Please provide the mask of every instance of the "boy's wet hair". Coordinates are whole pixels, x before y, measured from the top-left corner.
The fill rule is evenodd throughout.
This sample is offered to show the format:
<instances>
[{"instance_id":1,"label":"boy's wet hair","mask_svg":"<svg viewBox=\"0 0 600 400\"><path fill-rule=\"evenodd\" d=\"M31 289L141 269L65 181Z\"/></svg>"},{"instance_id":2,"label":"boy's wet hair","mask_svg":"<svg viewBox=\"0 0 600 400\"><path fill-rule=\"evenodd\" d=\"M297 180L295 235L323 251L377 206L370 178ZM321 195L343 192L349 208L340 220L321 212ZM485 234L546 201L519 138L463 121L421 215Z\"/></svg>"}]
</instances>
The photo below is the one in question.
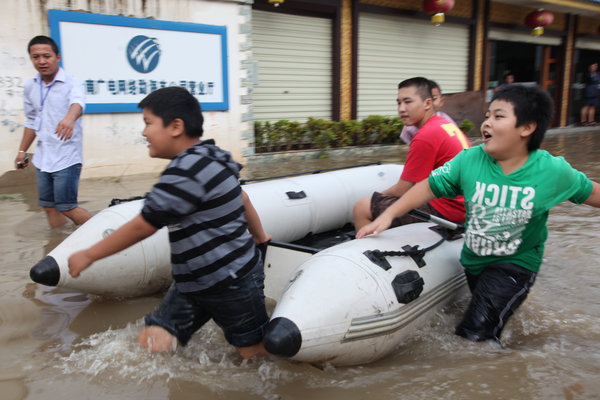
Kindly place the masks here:
<instances>
[{"instance_id":1,"label":"boy's wet hair","mask_svg":"<svg viewBox=\"0 0 600 400\"><path fill-rule=\"evenodd\" d=\"M518 127L528 123L536 123L537 127L530 137L528 144L528 151L531 152L539 148L544 138L545 133L552 119L553 111L553 102L547 92L536 86L528 86L517 84L504 86L494 94L491 101L500 100L508 102L512 104L516 118L516 126Z\"/></svg>"},{"instance_id":2,"label":"boy's wet hair","mask_svg":"<svg viewBox=\"0 0 600 400\"><path fill-rule=\"evenodd\" d=\"M178 118L184 122L185 130L185 134L190 137L201 137L203 133L203 117L199 102L185 88L173 86L159 89L146 96L137 106L142 109L147 109L157 116L161 118L164 126L168 125L174 120Z\"/></svg>"},{"instance_id":3,"label":"boy's wet hair","mask_svg":"<svg viewBox=\"0 0 600 400\"><path fill-rule=\"evenodd\" d=\"M28 44L27 48L27 52L30 53L30 48L34 45L41 44L45 44L50 45L55 54L60 55L58 46L55 41L51 38L47 36L42 35L38 35L31 39Z\"/></svg>"},{"instance_id":4,"label":"boy's wet hair","mask_svg":"<svg viewBox=\"0 0 600 400\"><path fill-rule=\"evenodd\" d=\"M423 100L429 98L433 98L432 91L432 86L431 81L426 78L422 77L413 77L415 78L410 78L403 81L398 84L398 89L415 86L417 92Z\"/></svg>"}]
</instances>

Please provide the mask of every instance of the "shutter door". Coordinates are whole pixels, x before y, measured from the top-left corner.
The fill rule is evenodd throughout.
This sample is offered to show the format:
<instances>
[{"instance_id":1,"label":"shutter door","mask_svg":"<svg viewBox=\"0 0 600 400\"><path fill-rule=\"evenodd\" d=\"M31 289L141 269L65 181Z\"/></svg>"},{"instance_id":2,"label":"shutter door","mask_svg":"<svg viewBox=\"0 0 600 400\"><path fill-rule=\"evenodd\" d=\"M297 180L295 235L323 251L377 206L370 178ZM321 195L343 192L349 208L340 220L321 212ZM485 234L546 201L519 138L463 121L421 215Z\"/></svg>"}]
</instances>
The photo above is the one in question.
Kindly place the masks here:
<instances>
[{"instance_id":1,"label":"shutter door","mask_svg":"<svg viewBox=\"0 0 600 400\"><path fill-rule=\"evenodd\" d=\"M275 121L284 119L303 122L310 117L332 119L332 23L331 19L291 15L257 10L253 10L252 17L253 58L258 61L258 82L253 89L253 105L254 121Z\"/></svg>"},{"instance_id":2,"label":"shutter door","mask_svg":"<svg viewBox=\"0 0 600 400\"><path fill-rule=\"evenodd\" d=\"M576 41L575 47L578 49L596 50L600 50L600 40L595 39L583 38L578 38Z\"/></svg>"},{"instance_id":3,"label":"shutter door","mask_svg":"<svg viewBox=\"0 0 600 400\"><path fill-rule=\"evenodd\" d=\"M467 87L469 36L468 27L464 25L445 23L436 28L427 21L389 15L361 13L359 24L358 77L358 120L371 115L397 116L396 100L398 83L411 77L420 76L435 80L441 87L444 93L459 92L465 91Z\"/></svg>"},{"instance_id":4,"label":"shutter door","mask_svg":"<svg viewBox=\"0 0 600 400\"><path fill-rule=\"evenodd\" d=\"M493 40L509 41L542 45L556 46L561 45L561 37L551 36L546 34L541 36L535 36L524 32L493 28L489 30L488 39Z\"/></svg>"}]
</instances>

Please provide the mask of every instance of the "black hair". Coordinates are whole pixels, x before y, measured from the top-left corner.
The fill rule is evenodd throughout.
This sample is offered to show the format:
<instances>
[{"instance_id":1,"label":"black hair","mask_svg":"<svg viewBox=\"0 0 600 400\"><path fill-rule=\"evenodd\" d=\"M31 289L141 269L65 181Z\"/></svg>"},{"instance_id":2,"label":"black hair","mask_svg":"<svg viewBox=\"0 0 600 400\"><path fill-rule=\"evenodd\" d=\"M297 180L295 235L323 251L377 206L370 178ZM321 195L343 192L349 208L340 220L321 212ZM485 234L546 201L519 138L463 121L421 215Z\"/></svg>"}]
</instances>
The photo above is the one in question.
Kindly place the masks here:
<instances>
[{"instance_id":1,"label":"black hair","mask_svg":"<svg viewBox=\"0 0 600 400\"><path fill-rule=\"evenodd\" d=\"M511 72L506 72L503 76L503 82L506 81L507 77L512 76L514 77L512 78L515 78L515 74Z\"/></svg>"},{"instance_id":2,"label":"black hair","mask_svg":"<svg viewBox=\"0 0 600 400\"><path fill-rule=\"evenodd\" d=\"M398 84L398 89L414 86L419 94L423 100L433 97L432 92L432 85L431 81L426 78L422 77L413 77L403 81Z\"/></svg>"},{"instance_id":3,"label":"black hair","mask_svg":"<svg viewBox=\"0 0 600 400\"><path fill-rule=\"evenodd\" d=\"M55 54L58 55L60 54L58 46L55 41L51 38L47 36L42 35L38 35L31 39L28 44L27 51L29 54L31 46L39 44L45 44L50 45Z\"/></svg>"},{"instance_id":4,"label":"black hair","mask_svg":"<svg viewBox=\"0 0 600 400\"><path fill-rule=\"evenodd\" d=\"M181 87L174 86L159 89L146 96L138 105L139 108L149 110L154 114L162 119L164 127L168 125L174 120L178 118L184 122L185 130L185 134L189 137L201 137L203 133L203 117L200 105L196 98L191 95L189 91Z\"/></svg>"},{"instance_id":5,"label":"black hair","mask_svg":"<svg viewBox=\"0 0 600 400\"><path fill-rule=\"evenodd\" d=\"M430 84L432 90L437 88L441 95L442 91L441 88L437 82L433 80L429 80Z\"/></svg>"},{"instance_id":6,"label":"black hair","mask_svg":"<svg viewBox=\"0 0 600 400\"><path fill-rule=\"evenodd\" d=\"M505 86L498 90L493 96L491 101L500 100L508 102L512 104L516 118L516 127L522 126L529 123L534 123L537 125L535 130L530 136L528 144L528 151L531 152L539 148L544 138L545 133L552 119L553 109L553 103L548 93L537 86L528 86L517 84Z\"/></svg>"}]
</instances>

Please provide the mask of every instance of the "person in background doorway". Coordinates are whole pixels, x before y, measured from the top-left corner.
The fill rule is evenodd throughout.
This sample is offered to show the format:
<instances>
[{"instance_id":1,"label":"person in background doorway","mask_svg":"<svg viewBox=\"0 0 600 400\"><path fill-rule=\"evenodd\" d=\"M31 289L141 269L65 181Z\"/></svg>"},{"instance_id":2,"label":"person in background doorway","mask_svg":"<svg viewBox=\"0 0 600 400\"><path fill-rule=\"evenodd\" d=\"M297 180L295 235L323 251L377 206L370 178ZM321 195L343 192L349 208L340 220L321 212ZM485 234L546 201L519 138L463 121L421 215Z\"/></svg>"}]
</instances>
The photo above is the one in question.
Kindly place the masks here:
<instances>
[{"instance_id":1,"label":"person in background doorway","mask_svg":"<svg viewBox=\"0 0 600 400\"><path fill-rule=\"evenodd\" d=\"M15 169L27 168L29 161L27 151L35 139L37 143L33 163L36 169L36 177L40 207L44 208L50 228L62 226L70 219L77 225L82 224L91 217L90 213L78 205L77 197L82 161L82 146L83 138L81 117L85 104L84 88L82 82L67 73L59 66L60 56L59 50L54 40L46 36L36 36L28 43L28 52L33 65L38 72L36 76L26 82L24 86L24 109L26 118L24 132L15 161Z\"/></svg>"},{"instance_id":2,"label":"person in background doorway","mask_svg":"<svg viewBox=\"0 0 600 400\"><path fill-rule=\"evenodd\" d=\"M495 88L495 92L503 88L508 85L515 83L515 76L514 74L509 72L509 73L504 74L503 78L503 82Z\"/></svg>"},{"instance_id":3,"label":"person in background doorway","mask_svg":"<svg viewBox=\"0 0 600 400\"><path fill-rule=\"evenodd\" d=\"M581 110L580 124L584 126L594 126L598 124L595 120L596 106L598 100L600 80L600 75L598 72L598 63L589 64L588 70L584 76L584 104Z\"/></svg>"}]
</instances>

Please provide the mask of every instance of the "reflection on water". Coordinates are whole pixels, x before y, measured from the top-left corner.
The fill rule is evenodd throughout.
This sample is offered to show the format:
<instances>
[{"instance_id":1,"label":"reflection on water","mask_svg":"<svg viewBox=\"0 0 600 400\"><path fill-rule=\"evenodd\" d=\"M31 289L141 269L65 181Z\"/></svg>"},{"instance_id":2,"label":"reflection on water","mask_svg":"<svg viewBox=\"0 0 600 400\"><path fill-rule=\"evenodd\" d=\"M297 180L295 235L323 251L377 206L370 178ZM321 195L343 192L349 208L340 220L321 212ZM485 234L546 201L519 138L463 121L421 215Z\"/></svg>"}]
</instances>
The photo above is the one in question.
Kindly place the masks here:
<instances>
[{"instance_id":1,"label":"reflection on water","mask_svg":"<svg viewBox=\"0 0 600 400\"><path fill-rule=\"evenodd\" d=\"M29 281L28 269L65 238L74 228L49 231L30 185L6 185L6 179L0 189L1 253L0 284L0 389L3 400L78 397L113 399L181 399L198 398L241 399L362 399L370 398L413 399L579 399L600 398L600 355L597 350L600 339L600 275L597 261L600 257L600 211L587 207L564 203L554 209L549 220L550 233L541 273L528 299L505 329L502 348L496 344L467 342L452 334L468 299L464 298L435 315L431 322L395 353L375 363L351 368L317 367L274 358L249 362L240 360L215 325L210 323L195 336L187 347L178 349L173 356L149 354L136 343L142 316L160 302L160 295L135 299L104 299L40 286ZM600 132L552 135L546 140L545 147L554 154L561 155L593 179L600 180ZM124 198L145 193L157 177L149 175L81 182L81 198L87 210L100 211L112 197ZM375 156L349 160L342 158L259 165L244 169L244 179L377 161ZM403 162L404 153L383 161Z\"/></svg>"}]
</instances>

